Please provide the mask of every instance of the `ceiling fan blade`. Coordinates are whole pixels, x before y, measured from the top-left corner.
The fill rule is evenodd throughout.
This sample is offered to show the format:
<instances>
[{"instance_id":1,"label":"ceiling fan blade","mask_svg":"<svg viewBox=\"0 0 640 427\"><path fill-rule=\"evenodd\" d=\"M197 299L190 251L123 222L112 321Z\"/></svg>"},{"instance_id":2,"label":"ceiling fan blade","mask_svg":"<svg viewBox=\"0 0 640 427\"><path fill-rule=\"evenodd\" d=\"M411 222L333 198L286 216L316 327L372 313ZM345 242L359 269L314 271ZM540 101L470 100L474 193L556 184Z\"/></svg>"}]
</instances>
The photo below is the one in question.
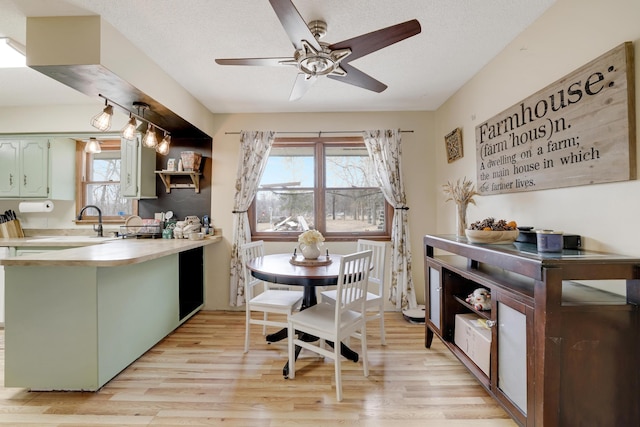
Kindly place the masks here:
<instances>
[{"instance_id":1,"label":"ceiling fan blade","mask_svg":"<svg viewBox=\"0 0 640 427\"><path fill-rule=\"evenodd\" d=\"M418 34L421 32L421 27L419 22L415 19L375 31L330 45L329 49L333 50L342 49L351 49L352 53L343 60L342 64L349 62L373 52Z\"/></svg>"},{"instance_id":2,"label":"ceiling fan blade","mask_svg":"<svg viewBox=\"0 0 640 427\"><path fill-rule=\"evenodd\" d=\"M379 93L385 90L388 86L356 68L349 64L342 62L341 67L347 74L343 76L337 75L327 75L328 78L338 81L356 86Z\"/></svg>"},{"instance_id":3,"label":"ceiling fan blade","mask_svg":"<svg viewBox=\"0 0 640 427\"><path fill-rule=\"evenodd\" d=\"M303 73L299 73L296 78L289 100L292 101L299 99L311 88L318 78L317 76L308 76Z\"/></svg>"},{"instance_id":4,"label":"ceiling fan blade","mask_svg":"<svg viewBox=\"0 0 640 427\"><path fill-rule=\"evenodd\" d=\"M296 9L291 0L269 0L271 5L294 46L296 50L303 49L302 40L305 40L317 50L322 50L322 48L309 29L307 24Z\"/></svg>"},{"instance_id":5,"label":"ceiling fan blade","mask_svg":"<svg viewBox=\"0 0 640 427\"><path fill-rule=\"evenodd\" d=\"M224 59L215 59L215 63L222 65L228 65L263 66L272 66L291 65L283 62L289 61L290 63L293 59L289 57L284 57L282 58L246 58Z\"/></svg>"}]
</instances>

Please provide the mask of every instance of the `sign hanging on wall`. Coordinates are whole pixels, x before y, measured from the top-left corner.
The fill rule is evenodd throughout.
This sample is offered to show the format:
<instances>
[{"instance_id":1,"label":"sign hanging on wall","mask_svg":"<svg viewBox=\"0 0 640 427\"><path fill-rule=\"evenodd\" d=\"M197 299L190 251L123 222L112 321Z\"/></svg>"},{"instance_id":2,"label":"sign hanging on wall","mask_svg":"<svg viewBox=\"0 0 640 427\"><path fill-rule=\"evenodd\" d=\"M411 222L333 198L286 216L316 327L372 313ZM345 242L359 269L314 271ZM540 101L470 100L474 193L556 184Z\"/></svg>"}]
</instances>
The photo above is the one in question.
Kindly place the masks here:
<instances>
[{"instance_id":1,"label":"sign hanging on wall","mask_svg":"<svg viewBox=\"0 0 640 427\"><path fill-rule=\"evenodd\" d=\"M460 128L456 128L445 136L445 141L448 163L450 163L458 159L463 157L463 151L462 134Z\"/></svg>"},{"instance_id":2,"label":"sign hanging on wall","mask_svg":"<svg viewBox=\"0 0 640 427\"><path fill-rule=\"evenodd\" d=\"M631 42L626 42L476 127L477 191L482 195L509 193L630 180L636 178L634 69L633 46Z\"/></svg>"}]
</instances>

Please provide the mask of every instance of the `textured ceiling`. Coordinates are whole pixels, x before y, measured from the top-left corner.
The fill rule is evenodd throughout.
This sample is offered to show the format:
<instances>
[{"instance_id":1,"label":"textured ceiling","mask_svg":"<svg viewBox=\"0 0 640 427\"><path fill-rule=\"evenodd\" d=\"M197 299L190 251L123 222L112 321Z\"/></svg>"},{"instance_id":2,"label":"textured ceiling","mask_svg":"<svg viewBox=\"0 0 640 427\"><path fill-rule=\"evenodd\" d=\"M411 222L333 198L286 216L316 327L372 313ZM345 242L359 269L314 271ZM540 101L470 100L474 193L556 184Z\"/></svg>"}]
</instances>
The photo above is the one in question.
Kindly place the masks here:
<instances>
[{"instance_id":1,"label":"textured ceiling","mask_svg":"<svg viewBox=\"0 0 640 427\"><path fill-rule=\"evenodd\" d=\"M554 0L292 0L306 22L319 18L328 22L328 31L323 41L334 43L415 18L423 26L420 34L356 60L351 64L389 86L383 93L376 93L325 78L320 79L301 100L290 102L289 97L296 75L295 68L223 66L213 62L217 58L256 57L289 57L294 49L268 0L0 0L0 36L8 36L26 44L26 16L100 15L149 57L213 113L266 112L412 111L436 109L550 6ZM63 104L78 104L96 101L30 69L0 70L0 106Z\"/></svg>"}]
</instances>

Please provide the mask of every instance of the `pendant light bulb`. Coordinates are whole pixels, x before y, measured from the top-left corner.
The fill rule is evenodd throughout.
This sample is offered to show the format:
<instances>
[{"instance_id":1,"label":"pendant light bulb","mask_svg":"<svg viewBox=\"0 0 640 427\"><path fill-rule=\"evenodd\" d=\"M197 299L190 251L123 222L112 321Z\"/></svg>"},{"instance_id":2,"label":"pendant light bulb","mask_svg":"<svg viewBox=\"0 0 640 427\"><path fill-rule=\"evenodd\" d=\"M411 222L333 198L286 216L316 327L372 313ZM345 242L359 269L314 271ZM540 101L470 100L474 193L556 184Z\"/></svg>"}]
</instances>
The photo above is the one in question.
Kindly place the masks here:
<instances>
[{"instance_id":1,"label":"pendant light bulb","mask_svg":"<svg viewBox=\"0 0 640 427\"><path fill-rule=\"evenodd\" d=\"M155 127L152 125L150 125L149 128L142 141L144 146L150 148L155 148L158 144Z\"/></svg>"},{"instance_id":2,"label":"pendant light bulb","mask_svg":"<svg viewBox=\"0 0 640 427\"><path fill-rule=\"evenodd\" d=\"M166 133L164 137L161 142L160 142L156 148L156 151L161 155L167 155L169 152L171 137L169 133Z\"/></svg>"},{"instance_id":3,"label":"pendant light bulb","mask_svg":"<svg viewBox=\"0 0 640 427\"><path fill-rule=\"evenodd\" d=\"M142 120L136 131L142 135L145 135L147 132L149 126L147 122Z\"/></svg>"},{"instance_id":4,"label":"pendant light bulb","mask_svg":"<svg viewBox=\"0 0 640 427\"><path fill-rule=\"evenodd\" d=\"M86 142L84 149L84 151L88 153L92 153L96 154L101 152L101 147L99 142L96 138L92 137Z\"/></svg>"},{"instance_id":5,"label":"pendant light bulb","mask_svg":"<svg viewBox=\"0 0 640 427\"><path fill-rule=\"evenodd\" d=\"M122 131L122 137L128 140L132 140L135 139L137 128L136 130L137 124L137 122L135 118L130 115L130 118L128 123Z\"/></svg>"},{"instance_id":6,"label":"pendant light bulb","mask_svg":"<svg viewBox=\"0 0 640 427\"><path fill-rule=\"evenodd\" d=\"M97 129L101 131L106 131L110 129L111 125L111 121L113 114L113 106L110 105L105 101L106 106L101 113L98 114L91 119L91 125Z\"/></svg>"}]
</instances>

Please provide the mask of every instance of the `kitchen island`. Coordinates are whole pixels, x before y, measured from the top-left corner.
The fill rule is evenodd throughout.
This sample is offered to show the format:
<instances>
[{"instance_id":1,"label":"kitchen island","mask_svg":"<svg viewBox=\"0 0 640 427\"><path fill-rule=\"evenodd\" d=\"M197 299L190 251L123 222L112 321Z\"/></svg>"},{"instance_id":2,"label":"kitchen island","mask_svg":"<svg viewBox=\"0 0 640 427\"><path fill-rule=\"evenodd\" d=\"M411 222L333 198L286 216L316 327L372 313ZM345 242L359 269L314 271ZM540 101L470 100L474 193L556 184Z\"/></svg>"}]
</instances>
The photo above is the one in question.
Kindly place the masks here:
<instances>
[{"instance_id":1,"label":"kitchen island","mask_svg":"<svg viewBox=\"0 0 640 427\"><path fill-rule=\"evenodd\" d=\"M200 309L204 300L204 247L221 240L220 235L202 240L162 239L119 239L99 241L88 245L74 243L64 239L40 239L34 238L0 239L0 245L16 249L25 247L58 249L0 260L5 269L5 387L27 387L33 390L97 390Z\"/></svg>"}]
</instances>

